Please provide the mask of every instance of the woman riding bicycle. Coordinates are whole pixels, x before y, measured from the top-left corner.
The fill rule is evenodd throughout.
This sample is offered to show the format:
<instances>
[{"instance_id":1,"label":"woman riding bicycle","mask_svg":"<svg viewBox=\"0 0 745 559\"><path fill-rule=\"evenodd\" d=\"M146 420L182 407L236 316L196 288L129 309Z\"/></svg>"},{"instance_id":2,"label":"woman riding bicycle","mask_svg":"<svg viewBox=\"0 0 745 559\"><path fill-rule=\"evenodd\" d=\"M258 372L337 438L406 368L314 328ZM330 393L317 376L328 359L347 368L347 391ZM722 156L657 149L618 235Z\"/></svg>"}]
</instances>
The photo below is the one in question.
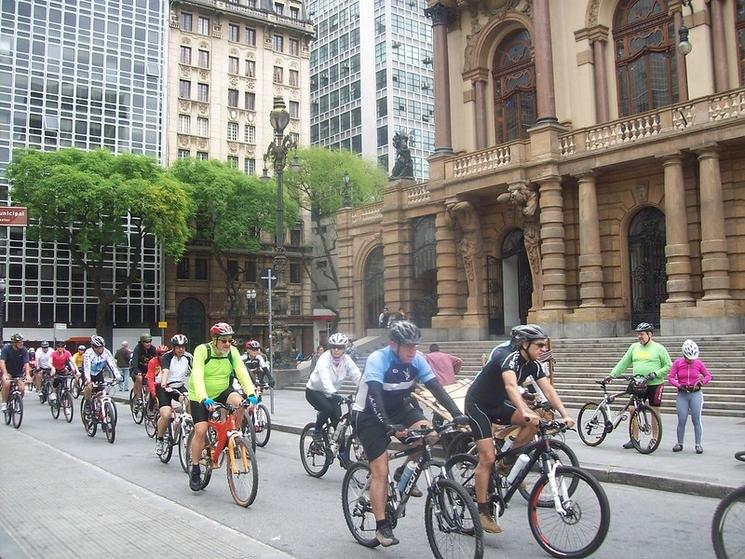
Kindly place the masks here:
<instances>
[{"instance_id":1,"label":"woman riding bicycle","mask_svg":"<svg viewBox=\"0 0 745 559\"><path fill-rule=\"evenodd\" d=\"M332 429L336 429L341 416L341 407L342 397L338 394L338 390L344 380L349 376L357 385L361 377L361 372L350 356L345 353L349 342L348 337L340 333L332 334L328 341L330 349L324 352L319 359L306 385L306 400L318 411L313 438L315 442L323 444L322 430L327 420L331 420Z\"/></svg>"}]
</instances>

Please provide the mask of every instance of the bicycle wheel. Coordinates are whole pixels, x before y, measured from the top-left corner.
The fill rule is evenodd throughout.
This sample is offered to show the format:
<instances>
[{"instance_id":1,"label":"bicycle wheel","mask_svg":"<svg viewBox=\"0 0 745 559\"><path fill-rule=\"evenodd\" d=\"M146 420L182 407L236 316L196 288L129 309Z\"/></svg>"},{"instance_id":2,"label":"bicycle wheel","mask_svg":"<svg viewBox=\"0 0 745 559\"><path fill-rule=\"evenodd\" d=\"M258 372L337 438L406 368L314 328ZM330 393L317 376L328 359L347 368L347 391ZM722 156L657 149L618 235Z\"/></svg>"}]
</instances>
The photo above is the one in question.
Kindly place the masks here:
<instances>
[{"instance_id":1,"label":"bicycle wheel","mask_svg":"<svg viewBox=\"0 0 745 559\"><path fill-rule=\"evenodd\" d=\"M745 462L745 451L739 451L734 454L734 458L739 461Z\"/></svg>"},{"instance_id":2,"label":"bicycle wheel","mask_svg":"<svg viewBox=\"0 0 745 559\"><path fill-rule=\"evenodd\" d=\"M550 439L549 442L552 452L552 458L549 462L549 466L556 462L561 465L579 467L579 461L573 450L566 444L558 440ZM518 489L521 495L527 500L529 500L531 491L538 479L542 474L542 465L540 459L527 475L523 482ZM539 500L538 506L549 507L554 506L553 499L547 496ZM578 485L578 480L574 479L568 488L568 495L572 496Z\"/></svg>"},{"instance_id":3,"label":"bicycle wheel","mask_svg":"<svg viewBox=\"0 0 745 559\"><path fill-rule=\"evenodd\" d=\"M51 414L54 419L58 419L60 414L61 408L59 394L54 393L56 397L52 398L50 397L49 401L49 405Z\"/></svg>"},{"instance_id":4,"label":"bicycle wheel","mask_svg":"<svg viewBox=\"0 0 745 559\"><path fill-rule=\"evenodd\" d=\"M538 504L553 494L548 475L544 474L538 481L532 491L528 505L528 521L534 538L543 549L551 555L558 558L581 559L596 551L604 541L609 527L610 517L610 509L607 497L602 487L593 476L581 469L569 466L561 466L556 469L556 486L561 512L557 512L556 507L543 507ZM568 487L576 483L576 490L572 496L568 496Z\"/></svg>"},{"instance_id":5,"label":"bicycle wheel","mask_svg":"<svg viewBox=\"0 0 745 559\"><path fill-rule=\"evenodd\" d=\"M76 378L73 382L71 386L70 392L73 397L73 398L78 399L80 395L81 391L80 381Z\"/></svg>"},{"instance_id":6,"label":"bicycle wheel","mask_svg":"<svg viewBox=\"0 0 745 559\"><path fill-rule=\"evenodd\" d=\"M84 397L81 401L81 408L80 410L81 420L84 426L86 432L90 437L94 437L96 433L97 429L97 424L96 420L93 416L93 414L90 403Z\"/></svg>"},{"instance_id":7,"label":"bicycle wheel","mask_svg":"<svg viewBox=\"0 0 745 559\"><path fill-rule=\"evenodd\" d=\"M264 447L268 443L271 433L271 418L268 408L263 404L258 404L254 410L253 423L256 436L256 444L260 447Z\"/></svg>"},{"instance_id":8,"label":"bicycle wheel","mask_svg":"<svg viewBox=\"0 0 745 559\"><path fill-rule=\"evenodd\" d=\"M474 475L475 469L478 463L478 459L470 454L462 453L450 457L445 463L444 469L448 478L461 485L475 501L475 496Z\"/></svg>"},{"instance_id":9,"label":"bicycle wheel","mask_svg":"<svg viewBox=\"0 0 745 559\"><path fill-rule=\"evenodd\" d=\"M745 532L743 528L745 524L745 485L727 494L720 502L715 511L712 522L711 531L712 542L717 559L733 559L737 557L742 557L745 549Z\"/></svg>"},{"instance_id":10,"label":"bicycle wheel","mask_svg":"<svg viewBox=\"0 0 745 559\"><path fill-rule=\"evenodd\" d=\"M320 478L326 473L332 462L333 456L329 453L325 444L321 445L314 440L315 427L315 423L309 423L304 428L300 437L300 450L301 460L304 468L309 475L313 477Z\"/></svg>"},{"instance_id":11,"label":"bicycle wheel","mask_svg":"<svg viewBox=\"0 0 745 559\"><path fill-rule=\"evenodd\" d=\"M143 403L141 398L135 398L134 389L130 389L129 400L130 409L133 419L136 424L141 424L144 418L144 408Z\"/></svg>"},{"instance_id":12,"label":"bicycle wheel","mask_svg":"<svg viewBox=\"0 0 745 559\"><path fill-rule=\"evenodd\" d=\"M74 413L74 403L73 398L69 391L65 390L63 394L61 403L64 415L67 422L70 423L73 421Z\"/></svg>"},{"instance_id":13,"label":"bicycle wheel","mask_svg":"<svg viewBox=\"0 0 745 559\"><path fill-rule=\"evenodd\" d=\"M162 451L159 457L160 461L165 464L169 462L172 456L173 452L174 441L173 430L173 423L169 421L168 427L165 434L163 438L163 444Z\"/></svg>"},{"instance_id":14,"label":"bicycle wheel","mask_svg":"<svg viewBox=\"0 0 745 559\"><path fill-rule=\"evenodd\" d=\"M447 445L443 440L443 445L447 457L450 457L459 454L467 453L474 444L473 434L469 431L460 431L449 438Z\"/></svg>"},{"instance_id":15,"label":"bicycle wheel","mask_svg":"<svg viewBox=\"0 0 745 559\"><path fill-rule=\"evenodd\" d=\"M145 404L144 419L145 430L148 437L153 438L157 431L158 407L158 400L154 397L150 397Z\"/></svg>"},{"instance_id":16,"label":"bicycle wheel","mask_svg":"<svg viewBox=\"0 0 745 559\"><path fill-rule=\"evenodd\" d=\"M188 459L188 452L189 436L193 429L193 425L190 419L182 419L181 433L179 438L179 442L178 446L179 450L179 458L183 471L188 474L190 466Z\"/></svg>"},{"instance_id":17,"label":"bicycle wheel","mask_svg":"<svg viewBox=\"0 0 745 559\"><path fill-rule=\"evenodd\" d=\"M44 404L47 400L49 395L49 384L48 380L43 380L40 393L39 394L40 403Z\"/></svg>"},{"instance_id":18,"label":"bicycle wheel","mask_svg":"<svg viewBox=\"0 0 745 559\"><path fill-rule=\"evenodd\" d=\"M449 479L441 478L436 480L434 487L430 487L425 504L425 526L428 540L433 553L437 559L454 558L470 558L481 559L483 555L483 533L476 504L461 485Z\"/></svg>"},{"instance_id":19,"label":"bicycle wheel","mask_svg":"<svg viewBox=\"0 0 745 559\"><path fill-rule=\"evenodd\" d=\"M657 412L649 406L642 404L639 408L632 411L629 423L629 433L630 439L634 447L639 453L646 454L650 454L656 450L660 444L662 436L662 426L660 418ZM635 427L637 428L637 437L635 438L633 434Z\"/></svg>"},{"instance_id":20,"label":"bicycle wheel","mask_svg":"<svg viewBox=\"0 0 745 559\"><path fill-rule=\"evenodd\" d=\"M577 422L577 430L581 440L585 444L592 447L601 444L607 435L606 426L609 422L606 410L596 403L586 403L581 409L578 415Z\"/></svg>"},{"instance_id":21,"label":"bicycle wheel","mask_svg":"<svg viewBox=\"0 0 745 559\"><path fill-rule=\"evenodd\" d=\"M14 428L19 429L22 423L23 417L23 401L20 394L16 392L11 395L10 400L8 404L10 410L12 423Z\"/></svg>"},{"instance_id":22,"label":"bicycle wheel","mask_svg":"<svg viewBox=\"0 0 745 559\"><path fill-rule=\"evenodd\" d=\"M210 482L212 470L212 465L211 458L209 454L209 447L205 446L201 453L199 465L200 467L200 475L201 489L205 489ZM187 473L190 474L192 464L191 455L191 444L195 435L195 431L192 430L189 434L186 447L187 467Z\"/></svg>"},{"instance_id":23,"label":"bicycle wheel","mask_svg":"<svg viewBox=\"0 0 745 559\"><path fill-rule=\"evenodd\" d=\"M5 424L8 425L11 423L12 411L12 409L9 401L8 401L4 410L3 411L3 416ZM10 400L10 396L9 399Z\"/></svg>"},{"instance_id":24,"label":"bicycle wheel","mask_svg":"<svg viewBox=\"0 0 745 559\"><path fill-rule=\"evenodd\" d=\"M106 436L107 441L112 444L114 443L116 435L116 420L113 402L104 402L103 412L104 418L102 424L102 428Z\"/></svg>"},{"instance_id":25,"label":"bicycle wheel","mask_svg":"<svg viewBox=\"0 0 745 559\"><path fill-rule=\"evenodd\" d=\"M235 436L233 439L233 457L232 464L229 455L226 466L227 479L230 492L234 500L239 506L246 507L250 506L255 499L257 493L259 480L257 464L255 455L242 437ZM231 452L228 446L227 452Z\"/></svg>"},{"instance_id":26,"label":"bicycle wheel","mask_svg":"<svg viewBox=\"0 0 745 559\"><path fill-rule=\"evenodd\" d=\"M342 504L344 517L348 527L356 541L364 546L372 548L379 545L376 535L376 523L369 496L370 468L366 463L357 462L351 465L347 470L342 483Z\"/></svg>"}]
</instances>

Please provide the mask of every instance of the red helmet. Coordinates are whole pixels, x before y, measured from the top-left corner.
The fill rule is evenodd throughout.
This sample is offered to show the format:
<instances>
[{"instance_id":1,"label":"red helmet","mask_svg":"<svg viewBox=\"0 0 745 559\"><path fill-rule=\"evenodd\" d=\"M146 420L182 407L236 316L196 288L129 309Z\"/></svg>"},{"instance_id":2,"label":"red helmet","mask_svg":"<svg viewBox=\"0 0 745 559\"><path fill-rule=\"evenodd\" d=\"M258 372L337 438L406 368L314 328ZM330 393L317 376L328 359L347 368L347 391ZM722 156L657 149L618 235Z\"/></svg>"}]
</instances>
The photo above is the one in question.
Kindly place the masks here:
<instances>
[{"instance_id":1,"label":"red helmet","mask_svg":"<svg viewBox=\"0 0 745 559\"><path fill-rule=\"evenodd\" d=\"M170 349L169 347L165 345L159 345L156 350L156 352L157 356L161 356L171 350Z\"/></svg>"},{"instance_id":2,"label":"red helmet","mask_svg":"<svg viewBox=\"0 0 745 559\"><path fill-rule=\"evenodd\" d=\"M246 349L257 350L257 351L261 349L261 345L258 341L254 340L250 340L245 343L245 347Z\"/></svg>"},{"instance_id":3,"label":"red helmet","mask_svg":"<svg viewBox=\"0 0 745 559\"><path fill-rule=\"evenodd\" d=\"M233 328L228 324L224 322L219 322L210 327L210 333L212 337L223 336L232 336L234 333Z\"/></svg>"}]
</instances>

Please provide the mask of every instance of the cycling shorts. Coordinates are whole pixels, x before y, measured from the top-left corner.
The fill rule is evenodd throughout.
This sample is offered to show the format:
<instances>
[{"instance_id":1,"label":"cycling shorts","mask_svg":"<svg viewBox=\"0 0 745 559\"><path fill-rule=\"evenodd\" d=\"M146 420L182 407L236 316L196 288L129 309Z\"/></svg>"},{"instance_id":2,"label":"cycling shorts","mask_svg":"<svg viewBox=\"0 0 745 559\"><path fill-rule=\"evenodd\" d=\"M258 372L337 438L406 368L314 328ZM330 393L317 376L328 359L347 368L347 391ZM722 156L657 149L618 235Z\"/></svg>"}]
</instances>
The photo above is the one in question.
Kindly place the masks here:
<instances>
[{"instance_id":1,"label":"cycling shorts","mask_svg":"<svg viewBox=\"0 0 745 559\"><path fill-rule=\"evenodd\" d=\"M374 414L365 412L353 411L352 422L354 432L358 437L369 460L373 460L383 454L392 440L386 432L386 428ZM419 422L426 421L424 415L421 410L416 408L410 403L406 403L388 417L392 425L402 425L408 428Z\"/></svg>"},{"instance_id":2,"label":"cycling shorts","mask_svg":"<svg viewBox=\"0 0 745 559\"><path fill-rule=\"evenodd\" d=\"M209 417L209 412L201 402L190 400L191 405L190 406L192 416L194 424L201 422L207 421ZM213 400L217 402L227 405L227 401L230 394L236 392L231 385Z\"/></svg>"},{"instance_id":3,"label":"cycling shorts","mask_svg":"<svg viewBox=\"0 0 745 559\"><path fill-rule=\"evenodd\" d=\"M183 386L172 386L170 391L165 389L158 384L156 388L156 393L160 408L167 407L171 407L172 402L178 402L181 394L187 394L187 389Z\"/></svg>"},{"instance_id":4,"label":"cycling shorts","mask_svg":"<svg viewBox=\"0 0 745 559\"><path fill-rule=\"evenodd\" d=\"M475 440L487 439L492 437L492 424L497 423L504 425L510 425L512 422L512 417L516 410L515 406L509 400L505 400L501 405L490 407L485 406L467 398L465 402L464 411L469 418L470 424Z\"/></svg>"},{"instance_id":5,"label":"cycling shorts","mask_svg":"<svg viewBox=\"0 0 745 559\"><path fill-rule=\"evenodd\" d=\"M664 383L657 385L648 385L646 393L643 399L647 401L652 406L657 407L661 405L663 392L664 388Z\"/></svg>"}]
</instances>

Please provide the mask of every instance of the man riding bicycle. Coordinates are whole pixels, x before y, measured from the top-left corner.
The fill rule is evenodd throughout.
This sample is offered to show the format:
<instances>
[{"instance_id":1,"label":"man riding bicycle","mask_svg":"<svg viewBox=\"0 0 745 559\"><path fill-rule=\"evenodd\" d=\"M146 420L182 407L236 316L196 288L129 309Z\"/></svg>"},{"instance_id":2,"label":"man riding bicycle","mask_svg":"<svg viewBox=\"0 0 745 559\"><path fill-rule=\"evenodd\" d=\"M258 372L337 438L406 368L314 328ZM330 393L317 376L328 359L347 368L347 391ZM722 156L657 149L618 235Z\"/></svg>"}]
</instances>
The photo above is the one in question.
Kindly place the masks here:
<instances>
[{"instance_id":1,"label":"man riding bicycle","mask_svg":"<svg viewBox=\"0 0 745 559\"><path fill-rule=\"evenodd\" d=\"M52 352L48 341L42 341L40 348L36 350L35 355L36 369L34 373L34 384L42 402L44 401L44 397L42 394L42 385L44 378L48 378L51 373L51 360Z\"/></svg>"},{"instance_id":2,"label":"man riding bicycle","mask_svg":"<svg viewBox=\"0 0 745 559\"><path fill-rule=\"evenodd\" d=\"M416 350L421 337L420 329L410 321L401 320L394 323L389 329L390 345L374 352L368 357L353 409L352 425L368 457L372 477L370 487L370 499L376 523L376 536L380 544L386 547L399 543L385 514L389 467L386 449L390 442L390 436L394 434L399 438L405 438L408 429L419 429L431 426L419 408L412 405L409 397L417 381L422 382L459 423L466 421L457 406L442 387L422 354ZM411 496L422 495L418 489L412 489Z\"/></svg>"},{"instance_id":3,"label":"man riding bicycle","mask_svg":"<svg viewBox=\"0 0 745 559\"><path fill-rule=\"evenodd\" d=\"M130 377L133 381L133 397L136 399L141 398L143 387L143 381L146 375L149 361L156 356L156 350L152 343L152 337L148 334L142 334L132 353L130 364Z\"/></svg>"},{"instance_id":4,"label":"man riding bicycle","mask_svg":"<svg viewBox=\"0 0 745 559\"><path fill-rule=\"evenodd\" d=\"M255 340L250 340L245 344L246 352L244 360L251 379L255 384L259 384L263 388L275 386L275 381L271 374L269 366L261 353L261 344Z\"/></svg>"},{"instance_id":5,"label":"man riding bicycle","mask_svg":"<svg viewBox=\"0 0 745 559\"><path fill-rule=\"evenodd\" d=\"M194 352L192 373L189 377L188 392L194 426L194 434L191 445L192 470L190 474L190 489L197 491L201 490L199 461L204 447L208 424L209 414L216 402L236 406L234 417L236 426L241 426L243 415L243 398L232 387L232 374L236 375L250 405L256 405L258 401L255 395L255 389L245 365L240 357L239 351L232 345L234 332L229 324L220 321L210 328L211 342L197 346Z\"/></svg>"},{"instance_id":6,"label":"man riding bicycle","mask_svg":"<svg viewBox=\"0 0 745 559\"><path fill-rule=\"evenodd\" d=\"M84 353L83 372L85 379L84 397L86 401L90 402L93 390L93 383L100 385L105 381L104 376L105 369L108 368L112 376L119 382L120 378L113 356L109 350L105 348L105 342L103 337L94 334L91 338L91 347ZM102 388L97 386L96 390L97 392Z\"/></svg>"},{"instance_id":7,"label":"man riding bicycle","mask_svg":"<svg viewBox=\"0 0 745 559\"><path fill-rule=\"evenodd\" d=\"M536 435L540 418L528 405L519 389L530 376L542 391L552 406L562 417L567 426L571 428L574 422L545 374L541 361L548 348L548 336L539 326L529 324L517 326L511 330L511 344L496 348L487 364L477 375L467 392L465 400L465 410L469 418L478 453L478 464L474 472L476 499L483 531L499 534L502 530L493 517L488 498L488 483L496 457L496 453L492 435L492 423L520 425L521 429L512 446L517 447L530 443ZM511 463L502 465L505 469L513 467Z\"/></svg>"},{"instance_id":8,"label":"man riding bicycle","mask_svg":"<svg viewBox=\"0 0 745 559\"><path fill-rule=\"evenodd\" d=\"M16 333L11 336L10 343L4 345L0 354L0 379L2 382L2 408L0 411L5 411L11 383L11 379L31 378L31 369L29 363L29 352L24 346L24 338L22 334ZM25 391L25 383L20 383L19 389L23 398Z\"/></svg>"}]
</instances>

